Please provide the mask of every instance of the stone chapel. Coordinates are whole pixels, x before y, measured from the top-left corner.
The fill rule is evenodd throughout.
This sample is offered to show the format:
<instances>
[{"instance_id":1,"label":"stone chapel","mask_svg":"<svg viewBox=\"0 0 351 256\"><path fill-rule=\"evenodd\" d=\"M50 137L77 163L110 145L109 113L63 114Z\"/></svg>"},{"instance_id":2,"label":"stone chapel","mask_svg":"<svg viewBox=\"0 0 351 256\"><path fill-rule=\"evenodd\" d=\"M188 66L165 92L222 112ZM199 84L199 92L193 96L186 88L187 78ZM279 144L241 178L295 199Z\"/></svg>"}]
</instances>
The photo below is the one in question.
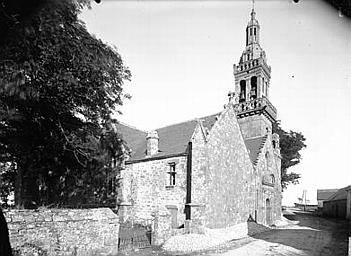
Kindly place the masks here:
<instances>
[{"instance_id":1,"label":"stone chapel","mask_svg":"<svg viewBox=\"0 0 351 256\"><path fill-rule=\"evenodd\" d=\"M245 222L250 218L263 225L271 225L281 217L281 160L278 135L272 133L272 124L276 121L277 111L269 100L270 80L271 68L267 63L265 51L260 47L260 26L253 8L246 30L246 45L238 64L234 64L234 92L228 93L229 101L221 112L193 120L171 125L149 132L145 132L121 123L117 125L117 131L123 135L129 155L119 176L118 211L121 221L130 221L134 223L147 224L152 222L156 216L169 215L169 226L174 230L192 226L194 231L197 227L220 228L229 227Z\"/></svg>"}]
</instances>

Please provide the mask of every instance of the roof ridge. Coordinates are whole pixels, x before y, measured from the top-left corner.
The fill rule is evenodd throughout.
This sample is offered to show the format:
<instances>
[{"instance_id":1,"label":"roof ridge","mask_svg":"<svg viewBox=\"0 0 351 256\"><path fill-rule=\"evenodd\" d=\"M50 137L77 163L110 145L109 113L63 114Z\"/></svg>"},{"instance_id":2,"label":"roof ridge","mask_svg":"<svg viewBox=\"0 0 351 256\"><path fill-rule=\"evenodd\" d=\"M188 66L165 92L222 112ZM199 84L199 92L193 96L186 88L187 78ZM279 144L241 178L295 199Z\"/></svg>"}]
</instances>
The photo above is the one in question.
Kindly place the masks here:
<instances>
[{"instance_id":1,"label":"roof ridge","mask_svg":"<svg viewBox=\"0 0 351 256\"><path fill-rule=\"evenodd\" d=\"M245 139L244 140L244 141L249 140L261 138L268 137L268 134L264 134L266 135L260 136L252 137Z\"/></svg>"},{"instance_id":2,"label":"roof ridge","mask_svg":"<svg viewBox=\"0 0 351 256\"><path fill-rule=\"evenodd\" d=\"M347 187L343 187L339 189L330 196L327 200L327 201L331 201L341 194L342 192L346 192L346 189L350 186L345 186Z\"/></svg>"},{"instance_id":3,"label":"roof ridge","mask_svg":"<svg viewBox=\"0 0 351 256\"><path fill-rule=\"evenodd\" d=\"M134 129L141 132L147 133L147 131L143 130L140 129L136 127L129 124L127 124L123 122L117 120L117 124L121 124L129 128Z\"/></svg>"},{"instance_id":4,"label":"roof ridge","mask_svg":"<svg viewBox=\"0 0 351 256\"><path fill-rule=\"evenodd\" d=\"M169 127L177 125L184 123L186 123L192 121L196 121L200 119L216 115L220 114L222 112L217 112L217 113L209 115L204 116L199 118L195 118L197 117L188 120L172 124L161 127L154 129L155 130L163 129Z\"/></svg>"}]
</instances>

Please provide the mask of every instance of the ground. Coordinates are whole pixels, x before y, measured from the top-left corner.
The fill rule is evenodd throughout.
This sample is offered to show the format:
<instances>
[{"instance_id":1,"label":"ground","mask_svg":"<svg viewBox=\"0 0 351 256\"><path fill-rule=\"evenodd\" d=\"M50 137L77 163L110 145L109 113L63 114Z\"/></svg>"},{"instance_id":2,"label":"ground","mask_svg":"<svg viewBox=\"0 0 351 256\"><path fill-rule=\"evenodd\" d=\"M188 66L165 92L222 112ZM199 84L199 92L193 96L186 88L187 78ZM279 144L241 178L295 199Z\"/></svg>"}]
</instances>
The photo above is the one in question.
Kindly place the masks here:
<instances>
[{"instance_id":1,"label":"ground","mask_svg":"<svg viewBox=\"0 0 351 256\"><path fill-rule=\"evenodd\" d=\"M298 221L298 224L291 225L279 228L251 237L232 241L212 250L188 254L170 254L158 248L153 248L125 253L123 255L144 256L154 255L159 256L173 256L177 255L190 256L204 255L211 256L235 256L239 255L261 256L265 255L277 256L281 255L316 256L343 256L347 255L348 245L348 239L351 235L351 222L346 220L323 218L311 213L294 210L286 213L285 217L291 220Z\"/></svg>"}]
</instances>

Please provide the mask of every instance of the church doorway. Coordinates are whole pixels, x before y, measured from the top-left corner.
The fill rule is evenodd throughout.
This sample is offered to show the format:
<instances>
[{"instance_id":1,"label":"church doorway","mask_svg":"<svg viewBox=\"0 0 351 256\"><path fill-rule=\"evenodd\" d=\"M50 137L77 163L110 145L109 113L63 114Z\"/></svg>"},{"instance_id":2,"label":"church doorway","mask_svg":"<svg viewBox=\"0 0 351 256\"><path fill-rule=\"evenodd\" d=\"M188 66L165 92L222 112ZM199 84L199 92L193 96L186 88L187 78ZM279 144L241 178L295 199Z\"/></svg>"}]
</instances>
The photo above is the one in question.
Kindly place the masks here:
<instances>
[{"instance_id":1,"label":"church doorway","mask_svg":"<svg viewBox=\"0 0 351 256\"><path fill-rule=\"evenodd\" d=\"M271 211L271 203L269 199L266 199L266 223L267 225L271 225L273 223L271 223L272 221L271 214L272 216Z\"/></svg>"}]
</instances>

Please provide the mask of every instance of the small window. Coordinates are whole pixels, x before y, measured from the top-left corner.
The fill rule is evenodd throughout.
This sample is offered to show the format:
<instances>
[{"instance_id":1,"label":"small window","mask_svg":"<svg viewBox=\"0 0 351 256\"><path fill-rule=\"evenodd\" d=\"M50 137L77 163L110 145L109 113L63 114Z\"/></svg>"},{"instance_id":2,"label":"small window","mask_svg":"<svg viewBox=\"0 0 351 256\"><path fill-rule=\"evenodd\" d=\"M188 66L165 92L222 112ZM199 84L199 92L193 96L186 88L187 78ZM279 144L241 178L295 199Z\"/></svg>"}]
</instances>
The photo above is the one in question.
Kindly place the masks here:
<instances>
[{"instance_id":1,"label":"small window","mask_svg":"<svg viewBox=\"0 0 351 256\"><path fill-rule=\"evenodd\" d=\"M171 186L175 186L176 182L176 164L174 163L170 163L169 166L169 173L168 171L169 177L169 184L167 185Z\"/></svg>"},{"instance_id":2,"label":"small window","mask_svg":"<svg viewBox=\"0 0 351 256\"><path fill-rule=\"evenodd\" d=\"M250 28L250 36L252 36L252 28Z\"/></svg>"},{"instance_id":3,"label":"small window","mask_svg":"<svg viewBox=\"0 0 351 256\"><path fill-rule=\"evenodd\" d=\"M256 28L254 28L254 34L256 37Z\"/></svg>"}]
</instances>

